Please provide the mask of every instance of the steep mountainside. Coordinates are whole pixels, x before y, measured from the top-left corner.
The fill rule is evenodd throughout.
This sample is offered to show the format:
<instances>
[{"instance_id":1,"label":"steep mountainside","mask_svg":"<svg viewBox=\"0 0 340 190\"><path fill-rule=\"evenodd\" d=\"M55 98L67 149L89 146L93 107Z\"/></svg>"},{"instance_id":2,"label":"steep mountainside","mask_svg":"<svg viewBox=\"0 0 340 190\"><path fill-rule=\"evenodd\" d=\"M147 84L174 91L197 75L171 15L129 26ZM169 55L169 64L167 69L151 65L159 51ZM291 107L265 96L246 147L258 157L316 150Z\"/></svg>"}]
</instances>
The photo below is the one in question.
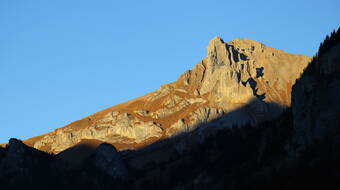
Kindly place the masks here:
<instances>
[{"instance_id":1,"label":"steep mountainside","mask_svg":"<svg viewBox=\"0 0 340 190\"><path fill-rule=\"evenodd\" d=\"M25 143L38 149L54 153L58 153L85 140L94 139L110 143L119 149L125 149L141 147L161 139L175 135L182 132L188 132L194 129L202 123L208 122L225 114L233 112L230 116L225 118L219 123L220 127L226 127L239 126L247 124L255 125L262 121L274 118L282 112L282 108L290 106L291 94L291 87L311 59L303 55L290 54L283 51L268 47L256 41L245 39L236 39L226 44L221 38L217 37L210 41L207 52L207 56L191 70L187 71L175 82L164 85L158 90L136 99L101 111L49 133L26 140Z\"/></svg>"},{"instance_id":2,"label":"steep mountainside","mask_svg":"<svg viewBox=\"0 0 340 190\"><path fill-rule=\"evenodd\" d=\"M340 91L340 27L337 32L334 31L331 36L327 36L325 40L321 45L319 49L319 53L315 56L301 78L296 82L292 96L293 104L292 106L294 115L294 125L295 133L293 146L295 147L292 155L296 156L301 152L305 150L307 146L317 143L326 139L335 143L340 143L340 97L339 99Z\"/></svg>"}]
</instances>

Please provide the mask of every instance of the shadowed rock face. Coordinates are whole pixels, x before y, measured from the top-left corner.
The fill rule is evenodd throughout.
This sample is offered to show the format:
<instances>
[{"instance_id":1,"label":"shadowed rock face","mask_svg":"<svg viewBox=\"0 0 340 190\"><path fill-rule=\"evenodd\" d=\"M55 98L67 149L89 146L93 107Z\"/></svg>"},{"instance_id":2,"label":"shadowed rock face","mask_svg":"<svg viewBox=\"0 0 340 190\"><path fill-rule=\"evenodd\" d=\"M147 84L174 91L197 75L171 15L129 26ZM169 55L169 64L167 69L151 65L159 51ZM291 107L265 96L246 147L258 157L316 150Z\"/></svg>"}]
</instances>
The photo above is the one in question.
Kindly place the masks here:
<instances>
[{"instance_id":1,"label":"shadowed rock face","mask_svg":"<svg viewBox=\"0 0 340 190\"><path fill-rule=\"evenodd\" d=\"M13 189L6 186L5 183L11 187L22 186L27 185L28 182L32 181L37 176L55 179L60 173L64 171L66 165L59 161L60 160L55 159L53 155L40 151L26 145L21 141L17 139L11 138L8 143L6 148L0 148L0 183L2 189ZM43 184L45 184L44 179L40 178ZM48 174L44 172L49 171ZM22 183L17 183L20 181Z\"/></svg>"},{"instance_id":2,"label":"shadowed rock face","mask_svg":"<svg viewBox=\"0 0 340 190\"><path fill-rule=\"evenodd\" d=\"M26 145L25 145L19 140L12 138L9 141L8 148L8 152L5 157L2 164L2 167L6 166L14 170L19 170L19 165L22 165L23 160L24 161L27 150Z\"/></svg>"},{"instance_id":3,"label":"shadowed rock face","mask_svg":"<svg viewBox=\"0 0 340 190\"><path fill-rule=\"evenodd\" d=\"M187 71L175 82L161 86L159 90L122 104L107 109L94 114L49 133L26 140L25 143L38 149L58 153L78 143L84 139L95 139L110 143L119 149L125 149L141 147L163 138L169 137L179 133L194 130L200 123L210 121L246 105L251 101L253 106L244 107L234 117L226 118L221 127L242 126L245 122L254 125L261 121L271 119L277 116L281 111L270 107L267 103L274 103L283 107L290 106L291 88L295 81L310 60L307 56L290 54L280 50L273 49L253 40L239 39L226 43L220 38L216 37L210 41L207 51L207 56L191 70Z\"/></svg>"},{"instance_id":4,"label":"shadowed rock face","mask_svg":"<svg viewBox=\"0 0 340 190\"><path fill-rule=\"evenodd\" d=\"M340 91L340 43L339 43L331 48L325 53L322 56L315 59L315 65L311 65L308 67L316 67L313 72L305 73L297 82L294 86L293 99L294 126L295 132L291 149L292 156L296 157L309 146L318 142L326 139L331 142L340 142L340 132L339 128L340 124L340 101L339 97Z\"/></svg>"},{"instance_id":5,"label":"shadowed rock face","mask_svg":"<svg viewBox=\"0 0 340 190\"><path fill-rule=\"evenodd\" d=\"M120 156L115 147L110 144L104 143L103 143L96 149L90 160L94 166L108 175L114 178L119 179L126 179L128 174L126 167L123 162Z\"/></svg>"}]
</instances>

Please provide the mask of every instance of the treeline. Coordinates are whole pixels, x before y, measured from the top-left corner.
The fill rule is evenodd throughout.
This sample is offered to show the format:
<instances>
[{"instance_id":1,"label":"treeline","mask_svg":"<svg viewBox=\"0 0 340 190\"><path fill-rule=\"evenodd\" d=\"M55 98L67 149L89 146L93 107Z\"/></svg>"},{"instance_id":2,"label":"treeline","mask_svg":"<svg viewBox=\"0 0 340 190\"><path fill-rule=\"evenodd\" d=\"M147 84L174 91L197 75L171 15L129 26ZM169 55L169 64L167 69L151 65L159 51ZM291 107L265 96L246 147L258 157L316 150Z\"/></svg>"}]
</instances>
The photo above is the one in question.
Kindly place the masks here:
<instances>
[{"instance_id":1,"label":"treeline","mask_svg":"<svg viewBox=\"0 0 340 190\"><path fill-rule=\"evenodd\" d=\"M338 31L333 30L333 31L329 36L328 34L322 43L321 41L321 43L318 50L317 57L319 57L323 55L331 48L340 42L340 27L336 30Z\"/></svg>"},{"instance_id":2,"label":"treeline","mask_svg":"<svg viewBox=\"0 0 340 190\"><path fill-rule=\"evenodd\" d=\"M314 55L311 61L304 71L302 76L307 75L312 75L310 74L316 75L320 74L320 67L318 63L319 58L323 55L333 47L340 43L340 26L338 29L333 31L329 36L328 34L322 43L321 41L318 51L315 56Z\"/></svg>"}]
</instances>

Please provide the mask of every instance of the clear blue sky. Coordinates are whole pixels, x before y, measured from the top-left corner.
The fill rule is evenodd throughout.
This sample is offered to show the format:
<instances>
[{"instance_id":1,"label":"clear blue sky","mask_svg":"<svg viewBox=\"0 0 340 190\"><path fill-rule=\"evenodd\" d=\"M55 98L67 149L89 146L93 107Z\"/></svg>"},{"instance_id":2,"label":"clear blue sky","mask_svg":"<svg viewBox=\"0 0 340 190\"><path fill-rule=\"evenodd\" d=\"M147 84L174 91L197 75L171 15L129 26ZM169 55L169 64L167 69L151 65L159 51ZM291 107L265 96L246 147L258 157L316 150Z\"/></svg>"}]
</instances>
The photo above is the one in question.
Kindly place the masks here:
<instances>
[{"instance_id":1,"label":"clear blue sky","mask_svg":"<svg viewBox=\"0 0 340 190\"><path fill-rule=\"evenodd\" d=\"M48 132L103 109L158 89L160 85L176 80L184 71L190 69L204 57L209 40L215 36L221 36L226 42L236 38L250 38L261 42L272 47L299 54L314 55L320 42L334 29L340 26L340 1L336 0L308 1L304 0L284 1L263 1L191 0L170 1L150 0L100 0L96 1L76 0L0 0L0 142L6 142L11 136L23 139Z\"/></svg>"}]
</instances>

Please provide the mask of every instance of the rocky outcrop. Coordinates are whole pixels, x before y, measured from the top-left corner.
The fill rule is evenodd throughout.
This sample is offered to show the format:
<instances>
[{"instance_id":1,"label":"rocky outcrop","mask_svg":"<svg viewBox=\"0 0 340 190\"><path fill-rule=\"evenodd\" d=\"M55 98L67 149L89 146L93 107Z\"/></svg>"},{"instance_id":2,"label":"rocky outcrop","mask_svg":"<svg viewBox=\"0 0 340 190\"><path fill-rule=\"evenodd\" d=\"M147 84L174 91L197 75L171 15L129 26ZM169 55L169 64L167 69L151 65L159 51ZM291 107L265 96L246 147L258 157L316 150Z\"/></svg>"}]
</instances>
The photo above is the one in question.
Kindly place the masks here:
<instances>
[{"instance_id":1,"label":"rocky outcrop","mask_svg":"<svg viewBox=\"0 0 340 190\"><path fill-rule=\"evenodd\" d=\"M8 171L11 172L18 172L20 165L22 165L25 159L25 155L27 151L28 147L23 143L19 140L14 138L11 138L7 147L7 151L6 155L3 159L2 162L1 167L8 167L12 169L14 171Z\"/></svg>"},{"instance_id":2,"label":"rocky outcrop","mask_svg":"<svg viewBox=\"0 0 340 190\"><path fill-rule=\"evenodd\" d=\"M189 132L207 122L220 118L219 126L224 127L241 126L248 123L255 125L259 122L274 118L281 112L282 108L290 105L291 86L300 75L310 59L306 56L290 54L283 51L274 49L252 40L244 39L236 39L227 43L217 36L209 42L207 56L191 70L187 71L175 82L161 86L159 90L122 104L109 108L49 133L24 141L28 144L38 149L57 153L80 142L84 139L95 139L113 144L119 149L135 148L149 144L163 138L173 136L180 133Z\"/></svg>"},{"instance_id":3,"label":"rocky outcrop","mask_svg":"<svg viewBox=\"0 0 340 190\"><path fill-rule=\"evenodd\" d=\"M116 179L127 179L128 175L128 173L125 165L123 162L119 153L114 146L110 145L112 144L103 143L98 147L94 153L91 158L90 164L94 165L95 167L108 175Z\"/></svg>"},{"instance_id":4,"label":"rocky outcrop","mask_svg":"<svg viewBox=\"0 0 340 190\"><path fill-rule=\"evenodd\" d=\"M34 144L34 147L38 149L48 146L51 151L57 153L79 142L83 139L95 139L110 143L137 142L137 143L142 142L150 138L154 137L158 138L162 136L162 129L158 123L152 122L144 122L135 117L133 119L129 113L120 114L117 112L110 112L101 119L96 121L91 125L85 128L77 130L71 130L68 128L57 129L57 130L53 132L48 134Z\"/></svg>"}]
</instances>

